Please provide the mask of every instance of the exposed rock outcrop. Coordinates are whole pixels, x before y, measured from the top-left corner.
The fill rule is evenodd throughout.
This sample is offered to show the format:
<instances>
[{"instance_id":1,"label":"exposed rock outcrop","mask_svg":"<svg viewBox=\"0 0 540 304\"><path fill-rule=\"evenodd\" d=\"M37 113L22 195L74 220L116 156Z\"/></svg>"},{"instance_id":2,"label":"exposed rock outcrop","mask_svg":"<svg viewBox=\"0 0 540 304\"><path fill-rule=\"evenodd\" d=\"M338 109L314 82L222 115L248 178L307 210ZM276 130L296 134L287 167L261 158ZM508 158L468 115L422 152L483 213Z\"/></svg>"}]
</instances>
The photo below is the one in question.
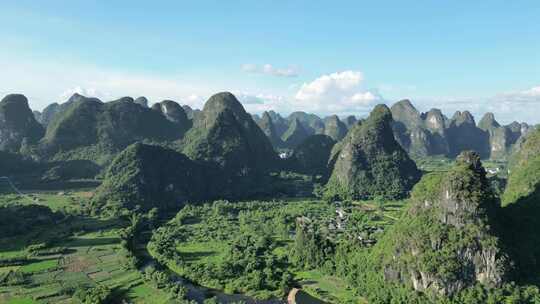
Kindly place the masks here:
<instances>
[{"instance_id":1,"label":"exposed rock outcrop","mask_svg":"<svg viewBox=\"0 0 540 304\"><path fill-rule=\"evenodd\" d=\"M345 120L345 124L346 124L348 129L352 128L358 121L356 117L353 115L349 115L351 116L347 116Z\"/></svg>"},{"instance_id":2,"label":"exposed rock outcrop","mask_svg":"<svg viewBox=\"0 0 540 304\"><path fill-rule=\"evenodd\" d=\"M448 144L446 140L446 134L445 130L446 126L444 117L440 111L435 109L430 110L428 113L422 114L415 108L409 100L402 100L391 107L392 114L394 121L393 128L396 139L404 149L413 156L424 156L442 154L448 154Z\"/></svg>"},{"instance_id":3,"label":"exposed rock outcrop","mask_svg":"<svg viewBox=\"0 0 540 304\"><path fill-rule=\"evenodd\" d=\"M170 100L164 100L163 102L152 104L152 109L159 112L164 115L167 119L175 124L179 127L179 132L185 133L192 126L192 122L189 119L183 107L174 101Z\"/></svg>"},{"instance_id":4,"label":"exposed rock outcrop","mask_svg":"<svg viewBox=\"0 0 540 304\"><path fill-rule=\"evenodd\" d=\"M310 134L304 127L302 123L298 119L294 119L290 125L288 129L282 136L283 145L288 148L294 149L306 139Z\"/></svg>"},{"instance_id":5,"label":"exposed rock outcrop","mask_svg":"<svg viewBox=\"0 0 540 304\"><path fill-rule=\"evenodd\" d=\"M497 287L503 283L509 272L509 258L502 248L500 240L492 226L499 203L489 185L478 154L473 152L464 152L458 158L455 167L447 173L436 173L425 176L415 188L412 195L412 202L406 213L374 248L374 253L380 263L386 280L402 282L418 291L448 296L478 283L490 287Z\"/></svg>"},{"instance_id":6,"label":"exposed rock outcrop","mask_svg":"<svg viewBox=\"0 0 540 304\"><path fill-rule=\"evenodd\" d=\"M346 125L341 121L337 115L333 115L326 118L325 117L324 124L325 122L324 130L324 134L330 137L336 141L338 141L344 138L347 133L348 130Z\"/></svg>"},{"instance_id":7,"label":"exposed rock outcrop","mask_svg":"<svg viewBox=\"0 0 540 304\"><path fill-rule=\"evenodd\" d=\"M493 113L487 113L477 126L473 116L467 111L457 111L451 119L446 118L439 109L432 109L425 113L420 113L409 100L402 100L393 105L391 109L394 120L393 128L395 136L400 144L410 155L420 157L434 155L443 155L449 157L456 157L461 151L472 150L479 152L482 158L503 159L507 157L520 136L526 133L528 125L515 122L507 126L501 126L495 119Z\"/></svg>"},{"instance_id":8,"label":"exposed rock outcrop","mask_svg":"<svg viewBox=\"0 0 540 304\"><path fill-rule=\"evenodd\" d=\"M283 143L276 130L273 122L271 117L268 112L264 112L262 116L257 123L266 136L268 137L271 143L274 148L278 148L282 146L284 144Z\"/></svg>"},{"instance_id":9,"label":"exposed rock outcrop","mask_svg":"<svg viewBox=\"0 0 540 304\"><path fill-rule=\"evenodd\" d=\"M322 119L316 115L300 111L298 111L290 114L287 119L289 121L289 125L293 123L296 120L301 123L305 130L307 131L308 135L319 134L323 134L324 132L325 125Z\"/></svg>"}]
</instances>

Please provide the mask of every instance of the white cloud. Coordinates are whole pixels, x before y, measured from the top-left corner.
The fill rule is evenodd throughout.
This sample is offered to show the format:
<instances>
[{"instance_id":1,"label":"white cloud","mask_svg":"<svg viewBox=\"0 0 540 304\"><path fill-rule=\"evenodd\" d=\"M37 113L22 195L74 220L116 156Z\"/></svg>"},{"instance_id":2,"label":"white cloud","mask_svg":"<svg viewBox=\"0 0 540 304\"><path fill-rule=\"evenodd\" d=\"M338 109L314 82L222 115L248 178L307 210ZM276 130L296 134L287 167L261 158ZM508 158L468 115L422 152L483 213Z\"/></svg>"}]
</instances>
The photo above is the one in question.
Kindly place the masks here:
<instances>
[{"instance_id":1,"label":"white cloud","mask_svg":"<svg viewBox=\"0 0 540 304\"><path fill-rule=\"evenodd\" d=\"M241 67L242 71L249 73L256 74L263 74L275 76L280 77L297 77L301 69L297 66L291 66L284 68L277 68L269 64L265 64L260 66L255 64L243 64Z\"/></svg>"},{"instance_id":2,"label":"white cloud","mask_svg":"<svg viewBox=\"0 0 540 304\"><path fill-rule=\"evenodd\" d=\"M535 97L540 97L540 86L536 86L538 87L534 87L528 90L526 90L522 92L521 93L526 96Z\"/></svg>"},{"instance_id":3,"label":"white cloud","mask_svg":"<svg viewBox=\"0 0 540 304\"><path fill-rule=\"evenodd\" d=\"M131 96L135 98L143 95L153 102L158 102L165 99L171 99L183 104L187 104L194 107L201 108L206 99L202 99L226 88L231 86L225 83L217 83L207 80L203 82L193 82L178 75L161 76L150 73L121 72L117 70L78 63L38 62L32 62L0 56L0 65L4 71L0 74L1 94L18 93L26 95L32 109L40 110L53 102L63 103L75 92L86 96L99 98L103 101L109 101L125 96Z\"/></svg>"},{"instance_id":4,"label":"white cloud","mask_svg":"<svg viewBox=\"0 0 540 304\"><path fill-rule=\"evenodd\" d=\"M357 93L352 96L351 99L352 102L355 103L366 106L371 104L374 101L378 99L378 96L377 96L371 92L365 92L363 93Z\"/></svg>"},{"instance_id":5,"label":"white cloud","mask_svg":"<svg viewBox=\"0 0 540 304\"><path fill-rule=\"evenodd\" d=\"M62 93L59 95L60 101L61 102L63 102L70 98L70 97L76 93L84 96L91 97L95 97L103 101L104 101L108 100L112 98L112 95L108 93L100 92L99 90L92 88L82 88L81 86L77 86L66 90Z\"/></svg>"},{"instance_id":6,"label":"white cloud","mask_svg":"<svg viewBox=\"0 0 540 304\"><path fill-rule=\"evenodd\" d=\"M279 95L258 93L259 94L254 94L242 92L243 93L235 93L235 95L238 99L244 106L247 111L251 113L258 114L267 111L272 110L282 112L289 112L290 104L284 96Z\"/></svg>"},{"instance_id":7,"label":"white cloud","mask_svg":"<svg viewBox=\"0 0 540 304\"><path fill-rule=\"evenodd\" d=\"M356 113L358 114L367 112L374 104L384 102L382 96L375 91L366 90L362 88L362 84L364 77L362 73L358 71L352 71L348 71L338 72L326 75L323 75L309 83L304 83L297 92L295 96L296 103L307 111L311 111L319 113L330 113L343 114Z\"/></svg>"}]
</instances>

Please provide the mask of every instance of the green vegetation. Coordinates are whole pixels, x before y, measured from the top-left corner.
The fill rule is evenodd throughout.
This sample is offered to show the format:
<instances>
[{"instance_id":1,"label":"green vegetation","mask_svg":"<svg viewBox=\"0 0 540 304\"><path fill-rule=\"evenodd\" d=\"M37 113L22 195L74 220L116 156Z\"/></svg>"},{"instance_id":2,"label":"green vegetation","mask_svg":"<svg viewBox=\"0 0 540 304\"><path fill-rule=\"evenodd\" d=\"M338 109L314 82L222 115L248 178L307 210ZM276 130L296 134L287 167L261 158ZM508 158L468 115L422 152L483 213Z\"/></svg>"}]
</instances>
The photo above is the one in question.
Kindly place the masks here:
<instances>
[{"instance_id":1,"label":"green vegetation","mask_svg":"<svg viewBox=\"0 0 540 304\"><path fill-rule=\"evenodd\" d=\"M532 131L526 138L520 149L519 148L512 157L510 168L509 167L510 173L508 179L508 184L505 192L503 196L503 203L506 204L514 203L520 199L525 197L536 191L540 182L540 130L539 129Z\"/></svg>"},{"instance_id":2,"label":"green vegetation","mask_svg":"<svg viewBox=\"0 0 540 304\"><path fill-rule=\"evenodd\" d=\"M105 103L93 98L82 97L74 102L49 124L45 136L32 154L45 159L62 160L89 160L101 165L107 164L116 154L129 145L138 141L150 141L161 142L167 140L173 140L181 138L186 131L185 127L170 121L159 112L141 106L128 97L115 101Z\"/></svg>"},{"instance_id":3,"label":"green vegetation","mask_svg":"<svg viewBox=\"0 0 540 304\"><path fill-rule=\"evenodd\" d=\"M353 200L362 199L371 199L377 197L382 197L386 199L395 199L405 197L414 184L418 181L420 174L414 163L394 139L391 126L392 116L389 109L383 105L379 105L373 110L368 119L354 126L340 144L336 145L332 154L333 171L326 187L325 196L329 199L333 198Z\"/></svg>"},{"instance_id":4,"label":"green vegetation","mask_svg":"<svg viewBox=\"0 0 540 304\"><path fill-rule=\"evenodd\" d=\"M187 202L196 202L212 196L211 180L216 178L209 169L170 149L137 143L130 146L117 156L109 167L102 184L97 190L93 200L93 207L96 212L106 208L108 213L118 213L123 209L130 209L141 208L145 211L157 206L162 209L178 209Z\"/></svg>"},{"instance_id":5,"label":"green vegetation","mask_svg":"<svg viewBox=\"0 0 540 304\"><path fill-rule=\"evenodd\" d=\"M162 304L171 303L169 295L146 282L138 270L132 267L122 246L121 237L123 229L128 223L120 219L108 220L83 216L85 204L77 205L83 201L88 200L88 189L74 190L73 194L27 193L31 197L38 199L41 205L33 205L23 199L8 195L0 196L0 280L0 303L104 303L113 298L113 304L122 298L134 303L151 303ZM49 205L65 213L53 212L47 207ZM70 200L74 198L81 201Z\"/></svg>"},{"instance_id":6,"label":"green vegetation","mask_svg":"<svg viewBox=\"0 0 540 304\"><path fill-rule=\"evenodd\" d=\"M202 111L187 111L169 99L148 108L143 97L136 102L127 97L107 103L78 95L40 117L49 121L46 136L40 140L19 136L34 124L17 125L5 117L8 102L25 118L29 109L22 97L12 96L0 106L0 135L9 134L0 143L0 303L131 303L142 304L245 303L281 301L294 289L300 300L331 303L434 303L438 304L477 303L540 303L540 207L540 130L519 139L507 168L506 157L481 163L479 154L465 151L456 160L443 157L464 148L480 134L469 112L459 112L449 121L437 109L421 115L407 100L390 109L379 104L366 120L347 119L350 130L335 116L322 119L300 111L290 114L288 122L272 111L253 119L231 93L220 93L211 97ZM507 131L487 115L480 126L492 145L506 147L522 133L521 125L513 123ZM275 149L287 149L296 148L285 160L278 160ZM413 161L402 146L415 156ZM459 139L460 132L471 132Z\"/></svg>"},{"instance_id":7,"label":"green vegetation","mask_svg":"<svg viewBox=\"0 0 540 304\"><path fill-rule=\"evenodd\" d=\"M295 148L292 157L287 160L290 164L290 167L294 168L297 172L301 172L306 174L327 176L329 175L328 168L328 163L332 149L336 142L330 137L326 135L311 135Z\"/></svg>"},{"instance_id":8,"label":"green vegetation","mask_svg":"<svg viewBox=\"0 0 540 304\"><path fill-rule=\"evenodd\" d=\"M338 243L345 242L364 248L371 247L382 234L400 215L404 202L357 202L351 205L336 206L317 201L290 200L267 202L236 202L218 201L200 206L186 206L167 224L156 230L149 245L149 250L156 259L178 274L201 285L231 293L241 292L259 298L267 298L271 296L280 296L296 282L314 296L333 303L354 303L355 293L344 280L333 275L335 249Z\"/></svg>"},{"instance_id":9,"label":"green vegetation","mask_svg":"<svg viewBox=\"0 0 540 304\"><path fill-rule=\"evenodd\" d=\"M243 292L262 299L274 296L283 296L289 285L293 275L288 269L286 250L282 248L290 243L289 235L296 217L309 207L315 207L314 203L301 203L288 205L283 202L259 202L231 203L219 200L211 205L204 205L199 207L187 206L181 211L165 226L156 231L149 245L150 252L161 262L167 265L177 273L201 285L222 290L230 293ZM322 206L316 209L310 208L312 212L325 212L326 207Z\"/></svg>"}]
</instances>

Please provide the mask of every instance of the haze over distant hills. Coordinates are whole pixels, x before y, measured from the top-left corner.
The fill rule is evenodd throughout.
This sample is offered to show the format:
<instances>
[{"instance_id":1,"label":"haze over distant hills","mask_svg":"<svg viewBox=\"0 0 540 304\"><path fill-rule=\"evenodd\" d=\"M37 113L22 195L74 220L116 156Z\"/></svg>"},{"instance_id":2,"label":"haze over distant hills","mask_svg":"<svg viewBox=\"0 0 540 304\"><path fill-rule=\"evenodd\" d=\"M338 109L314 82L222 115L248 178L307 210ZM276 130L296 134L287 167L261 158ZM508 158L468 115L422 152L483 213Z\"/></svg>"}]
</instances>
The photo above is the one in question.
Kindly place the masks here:
<instances>
[{"instance_id":1,"label":"haze over distant hills","mask_svg":"<svg viewBox=\"0 0 540 304\"><path fill-rule=\"evenodd\" d=\"M42 113L34 111L34 118L44 127L34 126L34 135L29 137L30 142L39 140L38 149L40 155L47 157L71 158L67 152L83 147L118 151L136 140L167 141L179 139L202 118L200 110L169 100L154 103L150 109L146 97L140 97L135 100L127 97L113 102L104 103L98 99L85 97L79 94L75 94L62 104L54 103L45 108ZM468 110L455 112L450 118L436 108L424 113L419 112L410 100L401 100L391 106L393 133L399 144L413 157L440 155L454 158L463 150L476 150L483 159L506 159L515 143L531 128L527 123L515 121L507 125L500 125L492 113L486 113L478 122ZM340 117L334 115L323 117L300 111L284 116L272 110L258 115L252 115L253 119L270 140L274 149L294 149L311 135L322 134L326 135L339 142L357 122L358 118L354 116ZM1 140L3 146L9 145L19 149L24 136L10 136L4 131ZM130 136L121 136L123 142L106 143L118 132L127 132ZM66 135L66 132L92 132L83 136L79 134ZM124 123L107 117L125 117ZM20 104L24 111L30 111L27 104ZM39 134L40 127L46 131L44 136ZM84 121L90 125L81 127ZM74 122L75 126L66 126ZM22 129L16 132L27 132ZM5 122L3 128L8 128ZM105 128L110 123L110 128Z\"/></svg>"}]
</instances>

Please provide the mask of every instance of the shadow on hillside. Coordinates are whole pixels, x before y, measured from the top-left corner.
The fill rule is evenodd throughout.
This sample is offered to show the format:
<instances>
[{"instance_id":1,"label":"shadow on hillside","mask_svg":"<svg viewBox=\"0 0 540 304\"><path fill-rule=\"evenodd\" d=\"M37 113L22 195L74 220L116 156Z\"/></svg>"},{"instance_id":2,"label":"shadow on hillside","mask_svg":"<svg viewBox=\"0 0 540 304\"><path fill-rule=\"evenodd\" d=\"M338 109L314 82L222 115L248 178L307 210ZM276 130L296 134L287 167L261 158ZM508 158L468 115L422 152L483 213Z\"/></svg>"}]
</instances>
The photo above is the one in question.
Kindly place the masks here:
<instances>
[{"instance_id":1,"label":"shadow on hillside","mask_svg":"<svg viewBox=\"0 0 540 304\"><path fill-rule=\"evenodd\" d=\"M201 251L197 252L181 252L181 254L182 258L189 262L190 261L196 261L205 257L208 257L216 254L216 252L212 251Z\"/></svg>"},{"instance_id":2,"label":"shadow on hillside","mask_svg":"<svg viewBox=\"0 0 540 304\"><path fill-rule=\"evenodd\" d=\"M83 238L71 237L65 244L66 246L73 247L84 247L101 246L106 245L117 244L121 241L120 240L119 238L110 237L102 238L104 237L96 238Z\"/></svg>"},{"instance_id":3,"label":"shadow on hillside","mask_svg":"<svg viewBox=\"0 0 540 304\"><path fill-rule=\"evenodd\" d=\"M117 228L121 227L126 223L119 219L103 219L81 216L75 216L71 215L66 217L58 212L52 212L48 207L39 205L9 205L1 208L0 217L0 253L5 252L14 252L19 251L18 255L25 255L24 249L32 245L41 245L46 244L46 248L59 247L76 247L106 245L120 242L119 238L111 237L106 235L102 236L100 232L113 228ZM81 235L87 235L89 232L94 234L89 237L81 237Z\"/></svg>"},{"instance_id":4,"label":"shadow on hillside","mask_svg":"<svg viewBox=\"0 0 540 304\"><path fill-rule=\"evenodd\" d=\"M500 229L503 242L510 253L512 259L515 263L513 279L519 283L540 285L540 235L539 231L540 227L540 185L537 185L536 190L527 196L519 199L515 202L503 208L502 211Z\"/></svg>"}]
</instances>

